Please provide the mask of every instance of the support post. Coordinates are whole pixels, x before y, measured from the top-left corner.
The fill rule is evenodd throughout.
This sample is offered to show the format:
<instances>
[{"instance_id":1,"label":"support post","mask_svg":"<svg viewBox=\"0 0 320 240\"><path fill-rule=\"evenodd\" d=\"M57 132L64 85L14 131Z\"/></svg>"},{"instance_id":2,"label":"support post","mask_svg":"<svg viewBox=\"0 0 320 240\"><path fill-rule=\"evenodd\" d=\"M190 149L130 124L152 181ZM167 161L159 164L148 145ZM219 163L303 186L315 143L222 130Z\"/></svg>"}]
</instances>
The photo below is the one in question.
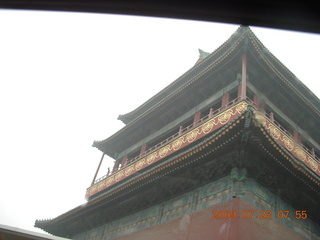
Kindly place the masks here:
<instances>
[{"instance_id":1,"label":"support post","mask_svg":"<svg viewBox=\"0 0 320 240\"><path fill-rule=\"evenodd\" d=\"M258 108L256 109L260 110L260 103L259 99L257 95L254 95L253 100L253 104Z\"/></svg>"},{"instance_id":2,"label":"support post","mask_svg":"<svg viewBox=\"0 0 320 240\"><path fill-rule=\"evenodd\" d=\"M183 126L180 126L179 131L179 136L182 134L183 130Z\"/></svg>"},{"instance_id":3,"label":"support post","mask_svg":"<svg viewBox=\"0 0 320 240\"><path fill-rule=\"evenodd\" d=\"M230 92L225 93L222 97L222 101L221 106L223 110L226 106L227 108L227 105L230 101Z\"/></svg>"},{"instance_id":4,"label":"support post","mask_svg":"<svg viewBox=\"0 0 320 240\"><path fill-rule=\"evenodd\" d=\"M145 153L147 146L146 142L145 145L144 143L141 147L140 153L140 157Z\"/></svg>"},{"instance_id":5,"label":"support post","mask_svg":"<svg viewBox=\"0 0 320 240\"><path fill-rule=\"evenodd\" d=\"M100 168L104 157L105 153L103 153L99 164L95 174L93 180L91 184L91 187L93 185L95 181Z\"/></svg>"},{"instance_id":6,"label":"support post","mask_svg":"<svg viewBox=\"0 0 320 240\"><path fill-rule=\"evenodd\" d=\"M121 165L122 168L126 166L127 164L128 159L128 155L125 155L122 160Z\"/></svg>"},{"instance_id":7,"label":"support post","mask_svg":"<svg viewBox=\"0 0 320 240\"><path fill-rule=\"evenodd\" d=\"M274 123L274 116L273 112L270 112L269 117L272 123L273 121Z\"/></svg>"},{"instance_id":8,"label":"support post","mask_svg":"<svg viewBox=\"0 0 320 240\"><path fill-rule=\"evenodd\" d=\"M247 59L246 54L243 54L242 59L242 79L240 87L240 96L241 100L246 99L246 87L247 83L246 85L247 67Z\"/></svg>"},{"instance_id":9,"label":"support post","mask_svg":"<svg viewBox=\"0 0 320 240\"><path fill-rule=\"evenodd\" d=\"M294 130L293 133L293 137L296 143L301 144L302 142L299 132L296 130Z\"/></svg>"},{"instance_id":10,"label":"support post","mask_svg":"<svg viewBox=\"0 0 320 240\"><path fill-rule=\"evenodd\" d=\"M118 170L120 163L120 159L119 159L115 161L115 163L113 167L112 173L116 172Z\"/></svg>"},{"instance_id":11,"label":"support post","mask_svg":"<svg viewBox=\"0 0 320 240\"><path fill-rule=\"evenodd\" d=\"M199 124L199 120L201 119L201 111L199 111L195 113L193 123L194 126L198 124Z\"/></svg>"},{"instance_id":12,"label":"support post","mask_svg":"<svg viewBox=\"0 0 320 240\"><path fill-rule=\"evenodd\" d=\"M316 156L315 153L314 147L313 149L312 147L311 152L312 156L315 157Z\"/></svg>"},{"instance_id":13,"label":"support post","mask_svg":"<svg viewBox=\"0 0 320 240\"><path fill-rule=\"evenodd\" d=\"M210 119L213 115L214 109L212 108L210 108L209 117Z\"/></svg>"}]
</instances>

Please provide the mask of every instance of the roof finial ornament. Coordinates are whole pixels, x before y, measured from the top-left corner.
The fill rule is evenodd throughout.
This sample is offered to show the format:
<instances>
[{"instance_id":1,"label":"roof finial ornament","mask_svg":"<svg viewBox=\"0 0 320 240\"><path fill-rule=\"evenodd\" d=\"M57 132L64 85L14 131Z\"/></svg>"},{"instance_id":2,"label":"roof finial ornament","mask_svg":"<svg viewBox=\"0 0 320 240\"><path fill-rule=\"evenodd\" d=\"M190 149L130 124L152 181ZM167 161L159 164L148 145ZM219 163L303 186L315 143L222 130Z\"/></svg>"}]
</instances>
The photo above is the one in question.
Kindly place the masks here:
<instances>
[{"instance_id":1,"label":"roof finial ornament","mask_svg":"<svg viewBox=\"0 0 320 240\"><path fill-rule=\"evenodd\" d=\"M198 49L199 53L199 58L202 59L206 58L209 54L210 56L210 53L208 52L206 52L200 49Z\"/></svg>"}]
</instances>

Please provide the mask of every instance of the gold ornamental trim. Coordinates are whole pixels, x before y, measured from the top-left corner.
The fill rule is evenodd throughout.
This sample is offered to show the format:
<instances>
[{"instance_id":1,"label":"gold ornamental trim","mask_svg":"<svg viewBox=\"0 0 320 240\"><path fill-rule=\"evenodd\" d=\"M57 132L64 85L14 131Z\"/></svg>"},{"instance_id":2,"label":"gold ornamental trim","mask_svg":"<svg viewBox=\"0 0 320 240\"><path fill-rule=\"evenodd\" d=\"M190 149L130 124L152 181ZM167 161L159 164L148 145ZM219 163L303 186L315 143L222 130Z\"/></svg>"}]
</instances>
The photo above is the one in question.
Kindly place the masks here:
<instances>
[{"instance_id":1,"label":"gold ornamental trim","mask_svg":"<svg viewBox=\"0 0 320 240\"><path fill-rule=\"evenodd\" d=\"M319 176L320 176L320 165L317 161L314 156L313 156L297 143L293 140L291 136L288 135L272 122L269 120L262 114L256 111L255 112L255 118L259 124L260 124L266 129L276 142L277 142L281 145L297 159L299 160L306 166L314 172ZM277 148L279 147L275 144L273 145Z\"/></svg>"},{"instance_id":2,"label":"gold ornamental trim","mask_svg":"<svg viewBox=\"0 0 320 240\"><path fill-rule=\"evenodd\" d=\"M140 170L141 168L145 163L145 161L139 161L135 163L135 168L136 170Z\"/></svg>"},{"instance_id":3,"label":"gold ornamental trim","mask_svg":"<svg viewBox=\"0 0 320 240\"><path fill-rule=\"evenodd\" d=\"M86 196L91 196L104 189L111 186L115 183L120 181L138 171L158 161L183 148L216 130L228 123L241 114L247 109L248 105L247 101L242 101L237 104L214 116L213 117L197 127L191 129L187 132L183 134L178 138L170 142L163 146L159 149L152 152L141 159L127 166L113 174L109 176L100 182L88 188ZM97 185L99 186L97 189Z\"/></svg>"}]
</instances>

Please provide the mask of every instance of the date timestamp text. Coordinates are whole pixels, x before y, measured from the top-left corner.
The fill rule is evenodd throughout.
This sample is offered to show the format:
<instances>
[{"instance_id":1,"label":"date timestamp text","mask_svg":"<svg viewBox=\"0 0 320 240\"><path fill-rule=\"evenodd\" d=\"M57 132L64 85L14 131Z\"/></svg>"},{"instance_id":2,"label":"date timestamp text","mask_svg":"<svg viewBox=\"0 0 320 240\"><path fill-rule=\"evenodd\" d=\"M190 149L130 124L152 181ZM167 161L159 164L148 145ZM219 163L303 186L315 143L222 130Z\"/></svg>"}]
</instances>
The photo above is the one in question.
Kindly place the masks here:
<instances>
[{"instance_id":1,"label":"date timestamp text","mask_svg":"<svg viewBox=\"0 0 320 240\"><path fill-rule=\"evenodd\" d=\"M307 211L297 211L293 212L287 211L280 211L276 212L268 211L261 211L259 212L251 210L238 212L234 210L229 211L227 210L223 211L225 210L215 211L217 210L211 212L213 213L212 219L250 219L254 218L261 219L272 219L273 217L279 219L284 219L289 218L289 215L291 218L302 219L306 219L308 218Z\"/></svg>"}]
</instances>

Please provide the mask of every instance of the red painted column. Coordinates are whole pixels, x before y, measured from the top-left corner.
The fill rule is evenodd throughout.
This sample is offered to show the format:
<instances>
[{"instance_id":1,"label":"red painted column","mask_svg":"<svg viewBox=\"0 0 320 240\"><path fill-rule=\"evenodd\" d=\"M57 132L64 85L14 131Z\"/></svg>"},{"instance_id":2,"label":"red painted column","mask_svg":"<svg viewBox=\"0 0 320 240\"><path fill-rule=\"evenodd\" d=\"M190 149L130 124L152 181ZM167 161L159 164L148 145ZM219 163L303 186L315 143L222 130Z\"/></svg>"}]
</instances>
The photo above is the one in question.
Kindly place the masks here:
<instances>
[{"instance_id":1,"label":"red painted column","mask_svg":"<svg viewBox=\"0 0 320 240\"><path fill-rule=\"evenodd\" d=\"M313 147L311 150L311 153L314 158L315 156L315 151Z\"/></svg>"},{"instance_id":2,"label":"red painted column","mask_svg":"<svg viewBox=\"0 0 320 240\"><path fill-rule=\"evenodd\" d=\"M179 136L182 134L183 130L183 126L180 126L179 131Z\"/></svg>"},{"instance_id":3,"label":"red painted column","mask_svg":"<svg viewBox=\"0 0 320 240\"><path fill-rule=\"evenodd\" d=\"M221 106L222 108L226 107L229 102L230 102L230 93L228 92L226 93L222 96L222 102Z\"/></svg>"},{"instance_id":4,"label":"red painted column","mask_svg":"<svg viewBox=\"0 0 320 240\"><path fill-rule=\"evenodd\" d=\"M273 121L274 123L274 115L272 111L269 116L272 123Z\"/></svg>"},{"instance_id":5,"label":"red painted column","mask_svg":"<svg viewBox=\"0 0 320 240\"><path fill-rule=\"evenodd\" d=\"M243 54L242 59L242 80L240 86L239 84L238 95L241 99L246 99L246 80L247 72L246 74L247 70L247 59L246 54Z\"/></svg>"},{"instance_id":6,"label":"red painted column","mask_svg":"<svg viewBox=\"0 0 320 240\"><path fill-rule=\"evenodd\" d=\"M122 158L121 167L122 168L127 165L128 157L128 155L126 155Z\"/></svg>"},{"instance_id":7,"label":"red painted column","mask_svg":"<svg viewBox=\"0 0 320 240\"><path fill-rule=\"evenodd\" d=\"M146 150L147 146L147 144L143 144L141 147L140 154L140 156L142 156Z\"/></svg>"},{"instance_id":8,"label":"red painted column","mask_svg":"<svg viewBox=\"0 0 320 240\"><path fill-rule=\"evenodd\" d=\"M209 117L210 119L213 115L214 109L212 108L210 108Z\"/></svg>"},{"instance_id":9,"label":"red painted column","mask_svg":"<svg viewBox=\"0 0 320 240\"><path fill-rule=\"evenodd\" d=\"M120 159L119 159L117 160L116 160L114 165L113 168L112 173L116 172L118 170L120 162Z\"/></svg>"},{"instance_id":10,"label":"red painted column","mask_svg":"<svg viewBox=\"0 0 320 240\"><path fill-rule=\"evenodd\" d=\"M256 109L260 109L260 103L259 99L257 95L254 95L253 102L253 103L255 106L256 107L258 108Z\"/></svg>"},{"instance_id":11,"label":"red painted column","mask_svg":"<svg viewBox=\"0 0 320 240\"><path fill-rule=\"evenodd\" d=\"M240 96L242 96L241 92L242 88L242 84L240 83L238 87L238 100L240 98L241 101L242 97Z\"/></svg>"},{"instance_id":12,"label":"red painted column","mask_svg":"<svg viewBox=\"0 0 320 240\"><path fill-rule=\"evenodd\" d=\"M302 141L299 134L297 130L294 130L293 133L293 137L296 143L301 144L302 142Z\"/></svg>"},{"instance_id":13,"label":"red painted column","mask_svg":"<svg viewBox=\"0 0 320 240\"><path fill-rule=\"evenodd\" d=\"M198 122L201 118L201 111L200 111L196 112L196 114L194 116L194 121L193 122L194 126L198 124L200 122Z\"/></svg>"}]
</instances>

